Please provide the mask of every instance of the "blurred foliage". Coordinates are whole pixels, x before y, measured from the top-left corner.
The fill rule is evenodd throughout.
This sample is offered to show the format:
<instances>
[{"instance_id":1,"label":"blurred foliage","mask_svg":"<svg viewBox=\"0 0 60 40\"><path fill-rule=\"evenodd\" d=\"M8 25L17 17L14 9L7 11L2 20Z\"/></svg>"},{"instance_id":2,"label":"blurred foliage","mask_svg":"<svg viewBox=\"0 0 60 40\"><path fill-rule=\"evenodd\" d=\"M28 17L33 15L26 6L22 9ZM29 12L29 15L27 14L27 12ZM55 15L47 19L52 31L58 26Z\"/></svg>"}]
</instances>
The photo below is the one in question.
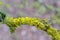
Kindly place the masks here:
<instances>
[{"instance_id":1,"label":"blurred foliage","mask_svg":"<svg viewBox=\"0 0 60 40\"><path fill-rule=\"evenodd\" d=\"M0 6L4 5L3 4L3 2L0 2Z\"/></svg>"},{"instance_id":2,"label":"blurred foliage","mask_svg":"<svg viewBox=\"0 0 60 40\"><path fill-rule=\"evenodd\" d=\"M37 2L42 3L44 1L42 0L37 0Z\"/></svg>"},{"instance_id":3,"label":"blurred foliage","mask_svg":"<svg viewBox=\"0 0 60 40\"><path fill-rule=\"evenodd\" d=\"M46 8L44 6L40 6L39 10L38 8L39 13L43 13L42 14L46 12Z\"/></svg>"},{"instance_id":4,"label":"blurred foliage","mask_svg":"<svg viewBox=\"0 0 60 40\"><path fill-rule=\"evenodd\" d=\"M58 16L54 16L53 18L59 25L60 23L60 18Z\"/></svg>"},{"instance_id":5,"label":"blurred foliage","mask_svg":"<svg viewBox=\"0 0 60 40\"><path fill-rule=\"evenodd\" d=\"M41 5L37 2L34 2L33 4L33 8L34 8L38 9L40 6Z\"/></svg>"},{"instance_id":6,"label":"blurred foliage","mask_svg":"<svg viewBox=\"0 0 60 40\"><path fill-rule=\"evenodd\" d=\"M48 5L48 8L53 11L54 10L54 6L52 5Z\"/></svg>"},{"instance_id":7,"label":"blurred foliage","mask_svg":"<svg viewBox=\"0 0 60 40\"><path fill-rule=\"evenodd\" d=\"M56 13L51 17L58 23L56 24L60 24L60 7L58 8L56 8L57 13Z\"/></svg>"}]
</instances>

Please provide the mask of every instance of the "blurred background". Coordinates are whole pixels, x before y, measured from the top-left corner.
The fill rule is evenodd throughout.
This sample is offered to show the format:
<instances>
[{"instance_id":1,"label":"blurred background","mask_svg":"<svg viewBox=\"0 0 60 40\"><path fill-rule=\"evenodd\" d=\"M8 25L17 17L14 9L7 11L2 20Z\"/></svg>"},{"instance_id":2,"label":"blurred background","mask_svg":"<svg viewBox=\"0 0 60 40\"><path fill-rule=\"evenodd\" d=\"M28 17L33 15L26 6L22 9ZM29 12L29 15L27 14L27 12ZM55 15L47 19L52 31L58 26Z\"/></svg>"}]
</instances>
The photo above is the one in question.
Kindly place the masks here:
<instances>
[{"instance_id":1,"label":"blurred background","mask_svg":"<svg viewBox=\"0 0 60 40\"><path fill-rule=\"evenodd\" d=\"M12 17L26 17L27 15L28 17L38 17L38 18L42 18L42 19L49 19L48 23L49 22L49 24L51 24L52 26L57 29L60 30L60 0L0 0L0 11L6 14L7 16L12 16ZM31 30L36 30L36 28L33 27L33 29L31 29L27 27L27 25L24 25L24 27L20 29L18 29L16 30L16 33L14 33L14 36L17 36L17 37L12 37L13 39L10 39L10 40L45 40L46 39L46 40L51 40L51 38L49 36L46 37L47 33L45 34L46 33L40 30L40 35L38 31L36 31L36 33L33 32L31 32ZM27 31L29 35L27 35L27 37L25 38L26 35L25 36L19 36L19 35L22 35L20 34L21 31L18 30L23 30L23 29L25 30L24 27L26 28L26 30L29 30L30 29L30 31ZM7 28L5 26L8 26L4 24L2 24L0 26L2 25L3 27L0 27L1 30L7 29L6 30L10 30ZM4 33L4 35L3 34L1 35L0 40L5 40L5 39L3 39L4 37L2 38L2 35L4 36L4 35L8 35L6 33L2 31L0 32L0 35L2 32ZM34 36L33 37L31 37L32 35L34 33ZM23 33L25 33L26 34L24 30ZM17 34L19 34L18 37ZM40 36L37 35L39 34ZM3 25L5 25L5 26L3 26ZM3 29L1 29L1 28L3 28ZM9 34L9 32L7 32ZM44 33L44 35L42 33ZM8 38L6 40L8 40ZM40 37L40 36L42 36ZM23 37L21 38L21 37ZM17 38L15 39L15 38ZM39 38L41 38L39 39ZM44 38L46 38L44 39ZM49 38L47 39L47 38ZM26 26L26 27L25 26ZM5 27L5 28L4 27ZM28 28L28 29L27 29ZM42 34L42 35L41 34ZM44 36L45 36L45 37ZM10 38L10 37L9 37ZM38 38L39 37L39 38ZM29 38L30 38L30 39Z\"/></svg>"}]
</instances>

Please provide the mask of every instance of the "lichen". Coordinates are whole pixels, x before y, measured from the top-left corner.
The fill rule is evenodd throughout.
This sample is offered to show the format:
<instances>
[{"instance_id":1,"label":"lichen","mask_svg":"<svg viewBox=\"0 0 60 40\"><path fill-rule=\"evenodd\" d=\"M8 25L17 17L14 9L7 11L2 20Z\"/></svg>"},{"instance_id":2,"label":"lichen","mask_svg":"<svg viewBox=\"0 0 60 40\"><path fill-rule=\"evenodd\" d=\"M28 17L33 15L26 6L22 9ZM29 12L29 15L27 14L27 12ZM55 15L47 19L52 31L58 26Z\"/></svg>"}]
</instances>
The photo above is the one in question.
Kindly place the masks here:
<instances>
[{"instance_id":1,"label":"lichen","mask_svg":"<svg viewBox=\"0 0 60 40\"><path fill-rule=\"evenodd\" d=\"M46 32L51 36L52 36L52 40L60 40L60 33L57 29L53 28L50 24L48 24L47 20L42 19L38 18L25 17L20 17L22 18L18 17L20 18L7 17L5 20L5 22L10 28L11 33L13 33L16 29L18 27L21 25L25 25L26 24L31 26L35 26L39 31L40 29Z\"/></svg>"}]
</instances>

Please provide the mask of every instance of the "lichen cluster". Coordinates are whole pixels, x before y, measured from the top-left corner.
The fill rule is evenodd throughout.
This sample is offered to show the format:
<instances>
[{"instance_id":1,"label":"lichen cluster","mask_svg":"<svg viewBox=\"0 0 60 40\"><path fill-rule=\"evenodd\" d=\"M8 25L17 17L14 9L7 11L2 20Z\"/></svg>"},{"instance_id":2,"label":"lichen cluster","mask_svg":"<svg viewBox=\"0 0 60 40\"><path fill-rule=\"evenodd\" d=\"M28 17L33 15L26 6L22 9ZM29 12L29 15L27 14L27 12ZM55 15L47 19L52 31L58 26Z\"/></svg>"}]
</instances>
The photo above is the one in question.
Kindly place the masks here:
<instances>
[{"instance_id":1,"label":"lichen cluster","mask_svg":"<svg viewBox=\"0 0 60 40\"><path fill-rule=\"evenodd\" d=\"M40 29L48 33L52 38L52 40L60 40L60 32L56 29L49 25L46 20L43 20L39 18L35 18L27 17L23 17L19 18L21 17L17 18L9 17L11 18L7 18L6 17L5 22L10 28L11 33L13 33L16 29L18 27L21 25L25 25L26 24L31 26L35 26L39 31Z\"/></svg>"}]
</instances>

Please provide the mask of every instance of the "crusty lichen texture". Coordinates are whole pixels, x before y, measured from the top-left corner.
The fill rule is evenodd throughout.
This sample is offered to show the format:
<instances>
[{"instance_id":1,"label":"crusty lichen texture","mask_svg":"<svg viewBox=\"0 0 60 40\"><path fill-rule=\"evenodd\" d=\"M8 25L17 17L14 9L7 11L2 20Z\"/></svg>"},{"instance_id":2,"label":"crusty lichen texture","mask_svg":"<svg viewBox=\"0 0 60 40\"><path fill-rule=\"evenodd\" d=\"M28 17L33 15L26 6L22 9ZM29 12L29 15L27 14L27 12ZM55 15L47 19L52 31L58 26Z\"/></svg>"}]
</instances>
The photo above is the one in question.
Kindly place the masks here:
<instances>
[{"instance_id":1,"label":"crusty lichen texture","mask_svg":"<svg viewBox=\"0 0 60 40\"><path fill-rule=\"evenodd\" d=\"M49 34L52 38L52 40L60 40L60 35L59 31L48 24L46 20L43 20L39 18L26 17L12 18L14 17L7 17L5 20L5 22L10 28L11 33L13 33L16 29L18 27L21 25L25 25L26 24L31 26L35 26L39 31L40 29L48 33L48 36Z\"/></svg>"}]
</instances>

